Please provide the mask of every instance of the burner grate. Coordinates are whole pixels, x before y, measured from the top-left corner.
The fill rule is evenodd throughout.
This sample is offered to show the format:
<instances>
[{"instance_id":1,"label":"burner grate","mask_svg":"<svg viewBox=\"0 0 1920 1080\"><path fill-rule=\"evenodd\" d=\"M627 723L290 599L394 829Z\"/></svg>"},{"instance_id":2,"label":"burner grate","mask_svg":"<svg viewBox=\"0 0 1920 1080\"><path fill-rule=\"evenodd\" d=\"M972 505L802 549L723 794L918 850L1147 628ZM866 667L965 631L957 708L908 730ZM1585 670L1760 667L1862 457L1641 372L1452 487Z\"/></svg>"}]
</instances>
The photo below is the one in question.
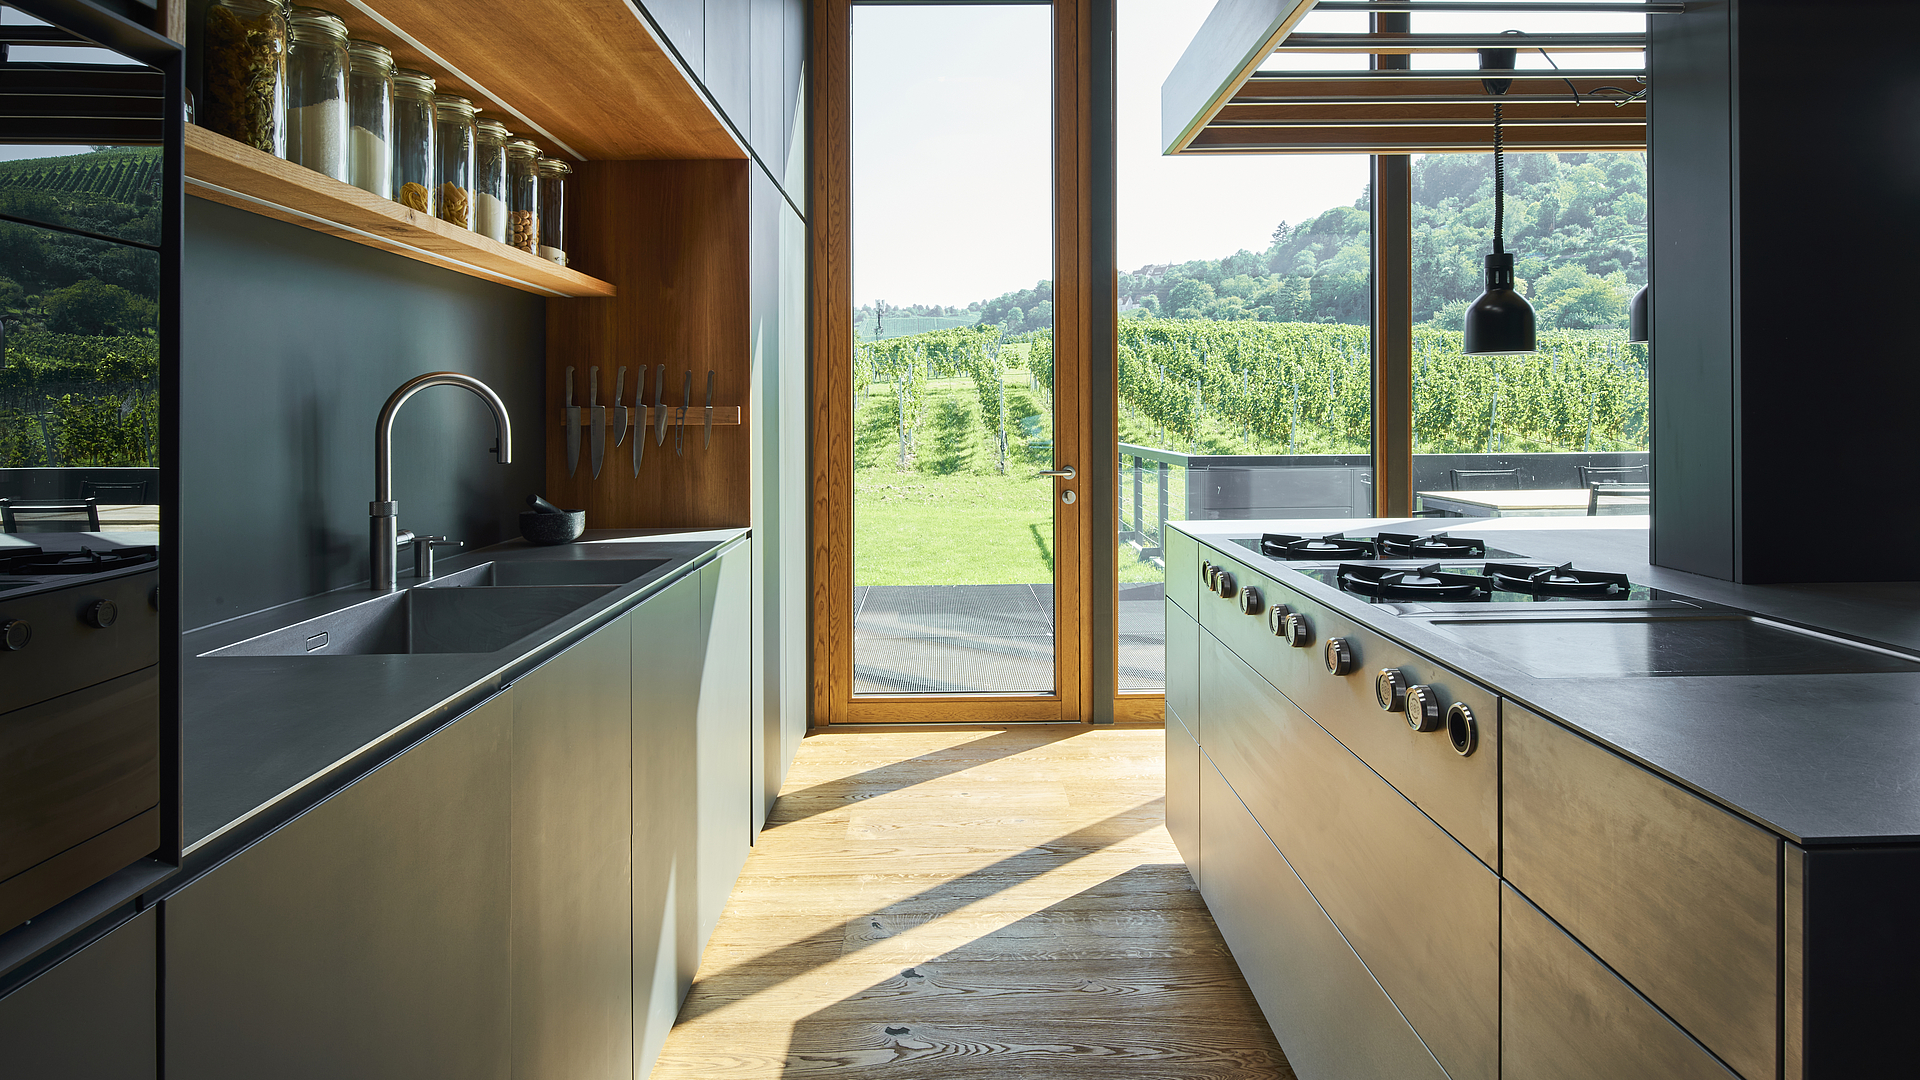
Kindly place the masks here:
<instances>
[{"instance_id":1,"label":"burner grate","mask_svg":"<svg viewBox=\"0 0 1920 1080\"><path fill-rule=\"evenodd\" d=\"M101 551L86 546L76 550L53 550L0 561L0 572L14 576L68 576L96 574L157 561L157 548L150 546L130 546Z\"/></svg>"},{"instance_id":2,"label":"burner grate","mask_svg":"<svg viewBox=\"0 0 1920 1080\"><path fill-rule=\"evenodd\" d=\"M1487 557L1488 547L1485 541L1473 538L1455 537L1444 532L1427 535L1380 533L1375 537L1381 557L1394 558L1480 559Z\"/></svg>"},{"instance_id":3,"label":"burner grate","mask_svg":"<svg viewBox=\"0 0 1920 1080\"><path fill-rule=\"evenodd\" d=\"M1318 537L1309 537L1268 533L1261 536L1260 550L1263 555L1290 560L1334 560L1372 558L1376 553L1373 542L1368 538L1347 537L1339 533Z\"/></svg>"},{"instance_id":4,"label":"burner grate","mask_svg":"<svg viewBox=\"0 0 1920 1080\"><path fill-rule=\"evenodd\" d=\"M1556 566L1524 564L1487 563L1484 572L1496 590L1540 597L1585 598L1623 596L1631 590L1629 580L1625 574L1579 570L1569 563Z\"/></svg>"},{"instance_id":5,"label":"burner grate","mask_svg":"<svg viewBox=\"0 0 1920 1080\"><path fill-rule=\"evenodd\" d=\"M1371 564L1342 564L1337 575L1338 586L1343 590L1378 599L1424 600L1462 602L1488 599L1491 591L1487 579L1478 575L1442 571L1437 563L1412 569Z\"/></svg>"}]
</instances>

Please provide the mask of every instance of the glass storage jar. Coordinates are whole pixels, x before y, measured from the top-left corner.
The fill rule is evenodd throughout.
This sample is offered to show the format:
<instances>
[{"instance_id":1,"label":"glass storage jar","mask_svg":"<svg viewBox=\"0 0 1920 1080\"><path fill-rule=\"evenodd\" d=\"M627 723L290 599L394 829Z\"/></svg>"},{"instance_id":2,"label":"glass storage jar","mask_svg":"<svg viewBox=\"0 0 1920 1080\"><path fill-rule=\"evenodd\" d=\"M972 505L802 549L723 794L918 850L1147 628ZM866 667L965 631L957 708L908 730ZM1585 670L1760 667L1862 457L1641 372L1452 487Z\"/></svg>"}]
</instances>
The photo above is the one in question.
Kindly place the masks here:
<instances>
[{"instance_id":1,"label":"glass storage jar","mask_svg":"<svg viewBox=\"0 0 1920 1080\"><path fill-rule=\"evenodd\" d=\"M503 124L490 118L479 118L474 123L475 160L473 194L475 231L504 244L508 238L508 181L506 145L511 136Z\"/></svg>"},{"instance_id":2,"label":"glass storage jar","mask_svg":"<svg viewBox=\"0 0 1920 1080\"><path fill-rule=\"evenodd\" d=\"M347 31L344 22L333 13L310 7L292 7L288 15L287 80L287 160L342 181L348 181Z\"/></svg>"},{"instance_id":3,"label":"glass storage jar","mask_svg":"<svg viewBox=\"0 0 1920 1080\"><path fill-rule=\"evenodd\" d=\"M348 40L349 70L348 103L350 119L348 157L350 184L390 200L393 194L391 158L393 135L393 59L387 47L372 42Z\"/></svg>"},{"instance_id":4,"label":"glass storage jar","mask_svg":"<svg viewBox=\"0 0 1920 1080\"><path fill-rule=\"evenodd\" d=\"M539 255L563 266L567 265L565 219L565 192L566 178L573 169L565 162L554 158L542 157L537 161L539 206L538 222L539 236Z\"/></svg>"},{"instance_id":5,"label":"glass storage jar","mask_svg":"<svg viewBox=\"0 0 1920 1080\"><path fill-rule=\"evenodd\" d=\"M475 157L474 126L475 108L468 98L439 94L434 100L435 126L435 177L434 205L436 215L443 220L463 228L473 228L472 205L473 179Z\"/></svg>"},{"instance_id":6,"label":"glass storage jar","mask_svg":"<svg viewBox=\"0 0 1920 1080\"><path fill-rule=\"evenodd\" d=\"M206 11L203 33L204 63L202 97L196 112L205 128L276 156L284 156L286 147L283 117L286 106L285 57L287 27L278 0L212 0Z\"/></svg>"},{"instance_id":7,"label":"glass storage jar","mask_svg":"<svg viewBox=\"0 0 1920 1080\"><path fill-rule=\"evenodd\" d=\"M538 190L537 163L540 157L539 147L531 140L516 137L507 143L509 189L508 194L509 245L529 253L537 253L539 237L538 228Z\"/></svg>"},{"instance_id":8,"label":"glass storage jar","mask_svg":"<svg viewBox=\"0 0 1920 1080\"><path fill-rule=\"evenodd\" d=\"M422 72L399 68L393 75L393 140L391 148L393 199L421 213L433 213L432 186L435 182L434 152L435 136L434 97L435 83L432 77Z\"/></svg>"}]
</instances>

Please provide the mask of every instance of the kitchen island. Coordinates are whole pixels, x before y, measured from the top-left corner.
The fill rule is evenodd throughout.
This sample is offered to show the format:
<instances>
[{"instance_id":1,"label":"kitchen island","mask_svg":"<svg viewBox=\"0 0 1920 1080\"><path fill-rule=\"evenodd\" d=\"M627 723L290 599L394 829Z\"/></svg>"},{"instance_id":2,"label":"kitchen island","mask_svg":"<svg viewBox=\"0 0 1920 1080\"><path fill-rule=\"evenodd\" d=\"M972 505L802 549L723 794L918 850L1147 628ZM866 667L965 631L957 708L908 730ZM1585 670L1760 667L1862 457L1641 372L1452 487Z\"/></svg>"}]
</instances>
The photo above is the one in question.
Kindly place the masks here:
<instances>
[{"instance_id":1,"label":"kitchen island","mask_svg":"<svg viewBox=\"0 0 1920 1080\"><path fill-rule=\"evenodd\" d=\"M1302 1076L1515 1075L1849 1076L1897 1066L1893 1033L1914 995L1899 982L1920 946L1896 910L1920 863L1920 708L1920 586L1742 586L1649 566L1643 520L1185 522L1168 552L1169 826ZM1301 535L1453 532L1524 562L1624 574L1638 589L1627 605L1372 602L1259 550L1263 531ZM1302 966L1329 973L1330 994L1301 993Z\"/></svg>"}]
</instances>

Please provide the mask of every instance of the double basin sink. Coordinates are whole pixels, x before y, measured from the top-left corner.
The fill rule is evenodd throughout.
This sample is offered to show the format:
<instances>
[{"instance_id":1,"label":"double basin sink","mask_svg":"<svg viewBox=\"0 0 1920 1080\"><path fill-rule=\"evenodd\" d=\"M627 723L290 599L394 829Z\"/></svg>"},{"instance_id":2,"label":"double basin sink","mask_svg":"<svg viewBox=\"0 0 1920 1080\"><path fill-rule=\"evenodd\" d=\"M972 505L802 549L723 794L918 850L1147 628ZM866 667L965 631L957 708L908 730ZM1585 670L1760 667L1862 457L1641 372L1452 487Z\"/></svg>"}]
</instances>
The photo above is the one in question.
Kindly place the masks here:
<instances>
[{"instance_id":1,"label":"double basin sink","mask_svg":"<svg viewBox=\"0 0 1920 1080\"><path fill-rule=\"evenodd\" d=\"M540 560L484 563L204 653L209 657L267 656L493 653L562 619L619 587L649 574L670 560L658 559Z\"/></svg>"}]
</instances>

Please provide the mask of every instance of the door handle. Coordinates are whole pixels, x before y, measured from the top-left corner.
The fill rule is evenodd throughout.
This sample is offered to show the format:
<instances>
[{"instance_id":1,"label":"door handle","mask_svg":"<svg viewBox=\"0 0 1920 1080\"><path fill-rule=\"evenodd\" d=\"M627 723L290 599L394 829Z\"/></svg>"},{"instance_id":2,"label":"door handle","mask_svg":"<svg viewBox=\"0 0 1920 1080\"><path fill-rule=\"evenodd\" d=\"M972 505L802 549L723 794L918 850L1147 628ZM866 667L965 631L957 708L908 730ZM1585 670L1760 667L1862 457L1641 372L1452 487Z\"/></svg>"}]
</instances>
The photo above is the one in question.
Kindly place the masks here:
<instances>
[{"instance_id":1,"label":"door handle","mask_svg":"<svg viewBox=\"0 0 1920 1080\"><path fill-rule=\"evenodd\" d=\"M1055 477L1071 481L1076 478L1077 474L1075 468L1069 464L1056 470L1041 471L1034 474L1034 478L1047 477Z\"/></svg>"}]
</instances>

